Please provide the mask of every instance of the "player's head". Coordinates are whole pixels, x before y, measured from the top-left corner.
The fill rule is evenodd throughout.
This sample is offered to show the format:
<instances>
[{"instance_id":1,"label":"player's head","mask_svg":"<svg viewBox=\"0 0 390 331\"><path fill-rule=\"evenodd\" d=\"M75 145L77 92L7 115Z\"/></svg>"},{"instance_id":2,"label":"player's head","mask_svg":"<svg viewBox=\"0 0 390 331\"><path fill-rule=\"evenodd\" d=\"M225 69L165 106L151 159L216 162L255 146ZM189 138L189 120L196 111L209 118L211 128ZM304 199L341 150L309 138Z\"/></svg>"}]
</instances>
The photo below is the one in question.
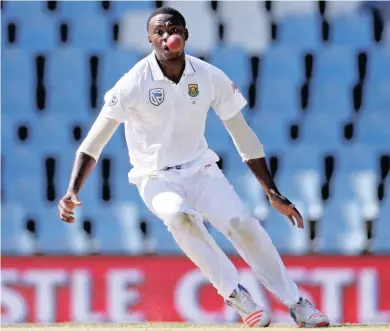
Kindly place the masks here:
<instances>
[{"instance_id":1,"label":"player's head","mask_svg":"<svg viewBox=\"0 0 390 331\"><path fill-rule=\"evenodd\" d=\"M188 32L186 28L186 23L185 19L181 13L175 9L170 7L162 7L152 12L147 21L148 40L153 46L156 52L160 57L168 60L172 60L178 57L183 52L173 52L168 49L166 45L167 38L172 34L176 34L182 37L185 42L188 38Z\"/></svg>"}]
</instances>

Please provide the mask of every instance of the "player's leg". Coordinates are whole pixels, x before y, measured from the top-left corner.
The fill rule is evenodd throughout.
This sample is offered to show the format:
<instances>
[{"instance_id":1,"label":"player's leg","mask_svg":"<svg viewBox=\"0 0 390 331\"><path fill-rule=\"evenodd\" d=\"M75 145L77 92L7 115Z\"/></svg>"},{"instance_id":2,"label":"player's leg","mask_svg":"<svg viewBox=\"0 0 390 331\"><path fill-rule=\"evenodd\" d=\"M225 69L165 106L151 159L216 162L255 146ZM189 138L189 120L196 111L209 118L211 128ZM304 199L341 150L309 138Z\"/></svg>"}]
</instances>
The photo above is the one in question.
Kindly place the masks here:
<instances>
[{"instance_id":1,"label":"player's leg","mask_svg":"<svg viewBox=\"0 0 390 331\"><path fill-rule=\"evenodd\" d=\"M239 253L249 265L264 285L282 301L288 305L298 302L299 298L299 292L297 287L288 274L277 251L268 235L257 220L251 217L233 188L227 180L223 173L214 166L202 170L200 174L198 189L192 196L200 196L194 203L195 209L206 215L215 228L225 234L235 247ZM185 192L191 196L190 192Z\"/></svg>"},{"instance_id":2,"label":"player's leg","mask_svg":"<svg viewBox=\"0 0 390 331\"><path fill-rule=\"evenodd\" d=\"M156 179L145 179L140 186L139 190L142 198L149 209L159 218L163 221L184 253L195 263L218 291L220 295L226 298L230 295L237 286L239 278L237 270L225 253L220 249L203 224L203 219L199 212L195 211L186 201L185 195L182 189L179 185L164 180Z\"/></svg>"},{"instance_id":3,"label":"player's leg","mask_svg":"<svg viewBox=\"0 0 390 331\"><path fill-rule=\"evenodd\" d=\"M200 197L195 203L194 207L201 212L206 214L210 221L219 231L223 232L232 243L243 258L250 266L255 274L260 280L265 287L269 290L285 304L294 310L301 301L299 291L295 283L290 276L269 236L260 224L258 220L250 216L239 197L222 172L214 167L210 167L201 171L198 188L204 191L196 193ZM315 324L326 323L327 319L325 315L320 316L319 312L314 310L314 307L307 307L305 318L299 321L303 324L308 322L308 313L319 317L312 319ZM304 311L302 308L298 315L302 316Z\"/></svg>"}]
</instances>

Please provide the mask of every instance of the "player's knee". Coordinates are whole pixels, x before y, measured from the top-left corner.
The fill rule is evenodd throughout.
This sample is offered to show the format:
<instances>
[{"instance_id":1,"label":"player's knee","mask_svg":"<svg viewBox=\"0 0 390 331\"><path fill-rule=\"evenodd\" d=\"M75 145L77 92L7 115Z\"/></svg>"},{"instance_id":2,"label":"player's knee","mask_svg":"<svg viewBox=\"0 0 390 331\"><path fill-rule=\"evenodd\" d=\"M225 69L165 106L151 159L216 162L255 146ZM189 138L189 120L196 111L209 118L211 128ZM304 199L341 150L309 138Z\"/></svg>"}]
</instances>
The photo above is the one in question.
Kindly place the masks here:
<instances>
[{"instance_id":1,"label":"player's knee","mask_svg":"<svg viewBox=\"0 0 390 331\"><path fill-rule=\"evenodd\" d=\"M254 223L258 221L254 219L249 215L246 215L242 217L236 217L229 220L228 235L231 239L234 239L235 237L239 237L248 241L252 240L252 238L255 234L256 232L254 227L258 226L259 225Z\"/></svg>"},{"instance_id":2,"label":"player's knee","mask_svg":"<svg viewBox=\"0 0 390 331\"><path fill-rule=\"evenodd\" d=\"M165 223L169 231L172 232L178 231L183 232L189 231L196 226L197 226L197 217L191 213L182 211L171 214L166 220Z\"/></svg>"},{"instance_id":3,"label":"player's knee","mask_svg":"<svg viewBox=\"0 0 390 331\"><path fill-rule=\"evenodd\" d=\"M242 217L235 217L229 220L228 225L228 235L231 236L234 234L238 234L239 235L245 232L248 228L250 218L246 216Z\"/></svg>"},{"instance_id":4,"label":"player's knee","mask_svg":"<svg viewBox=\"0 0 390 331\"><path fill-rule=\"evenodd\" d=\"M245 242L246 245L254 245L260 250L264 247L268 247L272 245L272 241L270 237L267 232L263 228L258 220L250 216L247 217L231 219L229 223L229 230L228 235L231 240L241 242Z\"/></svg>"}]
</instances>

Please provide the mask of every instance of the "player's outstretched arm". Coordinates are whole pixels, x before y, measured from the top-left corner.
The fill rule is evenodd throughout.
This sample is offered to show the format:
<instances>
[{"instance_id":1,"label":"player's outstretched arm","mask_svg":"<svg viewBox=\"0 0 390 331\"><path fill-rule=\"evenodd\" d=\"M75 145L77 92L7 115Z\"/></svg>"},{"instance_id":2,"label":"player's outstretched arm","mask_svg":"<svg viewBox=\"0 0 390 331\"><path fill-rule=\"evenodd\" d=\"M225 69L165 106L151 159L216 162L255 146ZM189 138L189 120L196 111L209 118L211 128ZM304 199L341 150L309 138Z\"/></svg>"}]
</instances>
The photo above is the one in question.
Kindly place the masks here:
<instances>
[{"instance_id":1,"label":"player's outstretched arm","mask_svg":"<svg viewBox=\"0 0 390 331\"><path fill-rule=\"evenodd\" d=\"M262 186L267 195L272 206L282 214L288 217L293 225L297 224L298 228L303 228L304 226L302 217L299 212L296 208L294 204L285 197L281 195L276 186L269 171L266 161L265 157L247 160L245 162Z\"/></svg>"},{"instance_id":2,"label":"player's outstretched arm","mask_svg":"<svg viewBox=\"0 0 390 331\"><path fill-rule=\"evenodd\" d=\"M282 214L288 217L293 225L297 224L299 229L304 227L303 220L299 212L291 202L285 197L280 194L273 180L267 165L262 144L253 131L248 125L240 112L228 120L223 121L224 124L232 138L235 145L242 158L259 182L267 195L272 206Z\"/></svg>"},{"instance_id":3,"label":"player's outstretched arm","mask_svg":"<svg viewBox=\"0 0 390 331\"><path fill-rule=\"evenodd\" d=\"M74 209L82 204L79 200L78 195L83 185L94 168L103 149L114 133L119 126L119 122L113 119L105 117L105 116L102 112L96 120L93 125L87 136L77 151L68 188L68 189L64 197L59 202L60 219L68 223L74 223L75 221Z\"/></svg>"},{"instance_id":4,"label":"player's outstretched arm","mask_svg":"<svg viewBox=\"0 0 390 331\"><path fill-rule=\"evenodd\" d=\"M82 153L77 153L74 163L71 177L67 192L64 197L60 200L59 205L60 218L64 221L68 223L74 223L75 219L74 213L73 211L76 207L81 205L81 202L79 201L78 194L81 188L85 182L87 178L92 171L96 163L95 159L89 155L85 154L81 152Z\"/></svg>"}]
</instances>

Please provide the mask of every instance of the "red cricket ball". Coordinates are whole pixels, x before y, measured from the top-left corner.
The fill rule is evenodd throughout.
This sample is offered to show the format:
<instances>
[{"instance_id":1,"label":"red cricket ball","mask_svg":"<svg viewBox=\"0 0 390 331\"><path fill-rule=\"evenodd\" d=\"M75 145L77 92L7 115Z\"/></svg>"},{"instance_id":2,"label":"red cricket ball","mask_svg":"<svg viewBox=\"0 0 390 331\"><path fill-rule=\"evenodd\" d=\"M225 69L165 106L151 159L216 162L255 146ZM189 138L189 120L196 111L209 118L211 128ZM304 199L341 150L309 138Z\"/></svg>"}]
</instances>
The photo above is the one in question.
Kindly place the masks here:
<instances>
[{"instance_id":1,"label":"red cricket ball","mask_svg":"<svg viewBox=\"0 0 390 331\"><path fill-rule=\"evenodd\" d=\"M177 52L181 50L183 48L184 44L184 40L178 35L171 35L167 40L167 45L170 51Z\"/></svg>"}]
</instances>

